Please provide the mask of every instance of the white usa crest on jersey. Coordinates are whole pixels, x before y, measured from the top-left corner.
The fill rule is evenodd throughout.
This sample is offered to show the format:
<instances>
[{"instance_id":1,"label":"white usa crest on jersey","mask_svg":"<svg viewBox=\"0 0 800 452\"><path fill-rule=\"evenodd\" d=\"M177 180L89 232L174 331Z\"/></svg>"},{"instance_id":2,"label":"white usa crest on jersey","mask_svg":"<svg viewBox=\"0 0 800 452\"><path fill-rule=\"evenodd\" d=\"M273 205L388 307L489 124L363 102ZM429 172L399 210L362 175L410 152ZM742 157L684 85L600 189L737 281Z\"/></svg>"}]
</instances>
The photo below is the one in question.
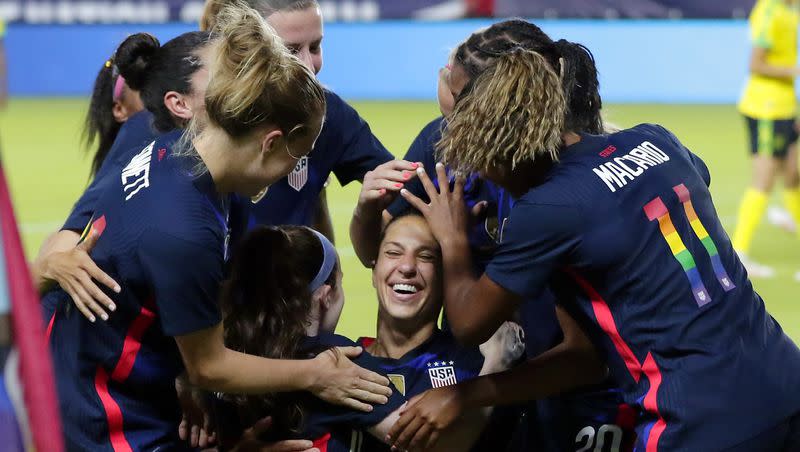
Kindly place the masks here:
<instances>
[{"instance_id":1,"label":"white usa crest on jersey","mask_svg":"<svg viewBox=\"0 0 800 452\"><path fill-rule=\"evenodd\" d=\"M428 363L428 371L432 387L437 388L457 384L456 374L453 366L455 362L451 361L447 362L440 362Z\"/></svg>"},{"instance_id":2,"label":"white usa crest on jersey","mask_svg":"<svg viewBox=\"0 0 800 452\"><path fill-rule=\"evenodd\" d=\"M289 185L297 191L300 191L304 187L307 182L308 178L308 167L309 165L307 156L303 156L297 163L294 169L287 177Z\"/></svg>"}]
</instances>

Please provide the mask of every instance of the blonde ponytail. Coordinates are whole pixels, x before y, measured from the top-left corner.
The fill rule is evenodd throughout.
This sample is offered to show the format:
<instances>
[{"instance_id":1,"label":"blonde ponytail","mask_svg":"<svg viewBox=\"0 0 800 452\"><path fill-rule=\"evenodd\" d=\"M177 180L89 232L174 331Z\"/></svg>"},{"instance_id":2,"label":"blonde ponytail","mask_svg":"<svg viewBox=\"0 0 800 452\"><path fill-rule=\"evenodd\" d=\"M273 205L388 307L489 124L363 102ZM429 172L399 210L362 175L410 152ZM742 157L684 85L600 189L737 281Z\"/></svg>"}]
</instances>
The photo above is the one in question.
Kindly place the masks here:
<instances>
[{"instance_id":1,"label":"blonde ponytail","mask_svg":"<svg viewBox=\"0 0 800 452\"><path fill-rule=\"evenodd\" d=\"M567 107L560 77L540 53L518 48L495 59L473 82L471 89L459 100L437 147L441 157L447 164L465 171L484 170L509 161L513 167L524 161L534 161L537 157L546 156L557 161L564 126Z\"/></svg>"},{"instance_id":2,"label":"blonde ponytail","mask_svg":"<svg viewBox=\"0 0 800 452\"><path fill-rule=\"evenodd\" d=\"M272 125L281 129L288 138L296 132L301 135L309 129L310 122L322 116L325 110L325 98L323 90L313 74L295 57L288 51L274 31L257 11L238 1L235 5L223 7L216 17L216 23L212 32L215 42L213 60L205 102L209 121L219 126L234 139L240 138L263 126Z\"/></svg>"}]
</instances>

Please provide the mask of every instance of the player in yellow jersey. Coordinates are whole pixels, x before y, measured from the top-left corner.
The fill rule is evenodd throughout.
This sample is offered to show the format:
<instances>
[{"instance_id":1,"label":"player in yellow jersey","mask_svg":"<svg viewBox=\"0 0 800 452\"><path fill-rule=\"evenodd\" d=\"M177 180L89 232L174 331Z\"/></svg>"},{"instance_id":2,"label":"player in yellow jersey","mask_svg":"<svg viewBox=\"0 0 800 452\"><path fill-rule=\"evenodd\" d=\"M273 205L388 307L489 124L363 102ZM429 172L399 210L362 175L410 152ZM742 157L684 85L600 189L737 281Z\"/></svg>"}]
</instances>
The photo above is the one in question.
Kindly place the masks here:
<instances>
[{"instance_id":1,"label":"player in yellow jersey","mask_svg":"<svg viewBox=\"0 0 800 452\"><path fill-rule=\"evenodd\" d=\"M795 122L797 106L794 81L800 74L800 69L797 64L797 33L800 20L800 0L758 0L750 16L750 32L752 43L749 79L739 105L739 111L744 115L748 125L752 153L753 179L741 202L733 243L751 277L770 277L774 275L772 268L756 263L747 257L754 233L766 210L769 194L779 173L784 177L784 204L796 223L800 223L800 179L798 175L796 142L798 138L797 126Z\"/></svg>"}]
</instances>

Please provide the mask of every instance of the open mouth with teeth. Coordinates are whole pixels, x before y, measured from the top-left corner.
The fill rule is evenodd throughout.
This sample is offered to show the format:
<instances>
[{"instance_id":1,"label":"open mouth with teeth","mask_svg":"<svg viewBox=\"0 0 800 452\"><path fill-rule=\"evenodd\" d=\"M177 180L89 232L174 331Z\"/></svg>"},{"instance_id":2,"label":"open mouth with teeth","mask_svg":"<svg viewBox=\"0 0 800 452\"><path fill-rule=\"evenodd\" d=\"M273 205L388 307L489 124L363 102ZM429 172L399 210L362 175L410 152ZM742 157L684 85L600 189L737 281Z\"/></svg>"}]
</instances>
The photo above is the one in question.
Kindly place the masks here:
<instances>
[{"instance_id":1,"label":"open mouth with teeth","mask_svg":"<svg viewBox=\"0 0 800 452\"><path fill-rule=\"evenodd\" d=\"M395 293L402 295L412 295L418 292L420 290L416 286L408 284L392 284L392 288Z\"/></svg>"}]
</instances>

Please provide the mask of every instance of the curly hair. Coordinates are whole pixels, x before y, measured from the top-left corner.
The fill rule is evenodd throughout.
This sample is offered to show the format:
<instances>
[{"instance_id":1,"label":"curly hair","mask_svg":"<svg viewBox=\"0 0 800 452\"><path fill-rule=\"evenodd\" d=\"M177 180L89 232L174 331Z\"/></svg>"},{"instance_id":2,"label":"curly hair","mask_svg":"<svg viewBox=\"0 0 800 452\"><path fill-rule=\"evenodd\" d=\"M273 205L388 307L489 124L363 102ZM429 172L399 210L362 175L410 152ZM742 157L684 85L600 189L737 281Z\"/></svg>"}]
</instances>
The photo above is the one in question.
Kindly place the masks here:
<instances>
[{"instance_id":1,"label":"curly hair","mask_svg":"<svg viewBox=\"0 0 800 452\"><path fill-rule=\"evenodd\" d=\"M564 40L555 42L536 25L520 19L512 19L494 24L473 34L453 51L452 63L461 67L469 79L456 100L455 110L437 146L439 157L449 164L459 166L467 170L488 168L510 157L513 166L524 160L544 154L557 161L560 144L560 136L565 130L597 134L604 132L596 66L591 52L584 46ZM477 85L492 85L482 87L483 93L476 94ZM547 91L535 93L525 93L526 86L529 91ZM464 146L482 146L478 149L469 149ZM507 71L498 70L497 66L502 64ZM554 73L559 83L551 83ZM492 77L500 77L502 81L492 81ZM532 110L533 104L538 104L538 111ZM469 113L467 117L457 117L464 112ZM458 130L461 124L466 125L465 130Z\"/></svg>"},{"instance_id":2,"label":"curly hair","mask_svg":"<svg viewBox=\"0 0 800 452\"><path fill-rule=\"evenodd\" d=\"M442 159L453 167L463 171L485 170L511 160L512 167L525 160L534 161L537 156L546 155L557 161L566 112L566 99L561 88L561 80L542 55L536 52L519 48L499 57L475 79L470 91L460 98L438 144Z\"/></svg>"}]
</instances>

